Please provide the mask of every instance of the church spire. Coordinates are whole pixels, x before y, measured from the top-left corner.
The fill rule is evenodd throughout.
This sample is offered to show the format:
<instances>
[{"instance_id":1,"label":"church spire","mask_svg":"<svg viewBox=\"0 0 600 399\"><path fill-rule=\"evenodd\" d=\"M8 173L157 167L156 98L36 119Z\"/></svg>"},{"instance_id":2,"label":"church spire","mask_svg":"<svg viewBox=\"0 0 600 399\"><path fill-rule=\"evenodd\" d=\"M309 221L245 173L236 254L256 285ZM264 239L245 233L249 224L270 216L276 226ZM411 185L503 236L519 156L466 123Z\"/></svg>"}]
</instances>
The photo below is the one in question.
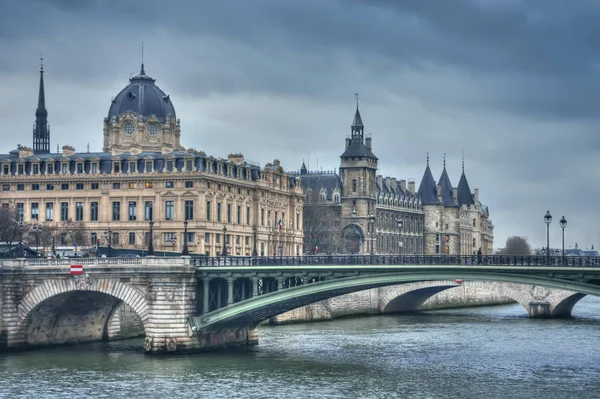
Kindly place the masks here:
<instances>
[{"instance_id":1,"label":"church spire","mask_svg":"<svg viewBox=\"0 0 600 399\"><path fill-rule=\"evenodd\" d=\"M364 137L364 127L361 116L359 110L358 104L359 100L359 94L357 93L355 94L356 100L356 109L355 114L351 128L351 135L352 141L360 141L362 144Z\"/></svg>"},{"instance_id":2,"label":"church spire","mask_svg":"<svg viewBox=\"0 0 600 399\"><path fill-rule=\"evenodd\" d=\"M50 153L50 131L47 119L47 112L45 104L45 96L43 74L44 73L43 66L43 54L40 59L41 63L40 70L40 77L38 101L38 105L35 113L36 117L35 125L33 135L33 149L34 153Z\"/></svg>"}]
</instances>

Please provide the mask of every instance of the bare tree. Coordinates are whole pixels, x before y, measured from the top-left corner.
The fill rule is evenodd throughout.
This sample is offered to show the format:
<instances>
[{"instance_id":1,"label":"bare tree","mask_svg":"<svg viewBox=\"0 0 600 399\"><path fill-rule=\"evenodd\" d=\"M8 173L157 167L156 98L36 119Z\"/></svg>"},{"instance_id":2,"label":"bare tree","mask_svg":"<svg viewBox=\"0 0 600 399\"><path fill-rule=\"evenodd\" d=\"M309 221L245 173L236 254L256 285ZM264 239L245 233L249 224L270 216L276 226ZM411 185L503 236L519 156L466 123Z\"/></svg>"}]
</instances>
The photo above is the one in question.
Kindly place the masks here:
<instances>
[{"instance_id":1,"label":"bare tree","mask_svg":"<svg viewBox=\"0 0 600 399\"><path fill-rule=\"evenodd\" d=\"M518 236L512 236L508 237L504 248L500 249L497 254L504 255L509 255L528 256L532 254L532 249L526 237Z\"/></svg>"},{"instance_id":2,"label":"bare tree","mask_svg":"<svg viewBox=\"0 0 600 399\"><path fill-rule=\"evenodd\" d=\"M318 193L308 192L303 212L303 216L304 248L312 254L318 246L320 253L340 253L341 239L339 229L339 213L340 209L339 204L330 204L318 201Z\"/></svg>"},{"instance_id":3,"label":"bare tree","mask_svg":"<svg viewBox=\"0 0 600 399\"><path fill-rule=\"evenodd\" d=\"M13 247L22 240L23 236L26 232L27 227L25 224L18 221L18 216L16 208L10 204L8 207L0 207L0 242L5 243L7 246L10 254L12 254Z\"/></svg>"},{"instance_id":4,"label":"bare tree","mask_svg":"<svg viewBox=\"0 0 600 399\"><path fill-rule=\"evenodd\" d=\"M58 235L63 238L66 243L71 245L86 246L89 244L89 237L83 223L69 219L68 221L62 222L56 226Z\"/></svg>"}]
</instances>

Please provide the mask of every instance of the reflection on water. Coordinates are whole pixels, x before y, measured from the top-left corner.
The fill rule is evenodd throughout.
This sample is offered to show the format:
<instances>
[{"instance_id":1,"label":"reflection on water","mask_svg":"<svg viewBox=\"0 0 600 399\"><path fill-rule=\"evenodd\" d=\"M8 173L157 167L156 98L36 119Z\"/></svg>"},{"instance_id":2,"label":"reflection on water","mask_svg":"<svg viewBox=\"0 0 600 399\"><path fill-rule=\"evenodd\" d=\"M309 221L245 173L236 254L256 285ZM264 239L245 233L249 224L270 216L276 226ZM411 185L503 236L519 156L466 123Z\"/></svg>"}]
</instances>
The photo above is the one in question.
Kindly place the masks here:
<instances>
[{"instance_id":1,"label":"reflection on water","mask_svg":"<svg viewBox=\"0 0 600 399\"><path fill-rule=\"evenodd\" d=\"M260 328L260 345L247 351L236 351L179 356L148 356L143 354L143 340L135 340L46 349L0 356L0 397L21 398L77 398L88 397L111 398L183 398L284 397L296 398L395 397L428 398L594 398L600 396L600 353L597 349L600 339L600 298L585 298L574 308L574 318L569 320L529 320L520 305L438 311L412 315L368 317L307 324Z\"/></svg>"}]
</instances>

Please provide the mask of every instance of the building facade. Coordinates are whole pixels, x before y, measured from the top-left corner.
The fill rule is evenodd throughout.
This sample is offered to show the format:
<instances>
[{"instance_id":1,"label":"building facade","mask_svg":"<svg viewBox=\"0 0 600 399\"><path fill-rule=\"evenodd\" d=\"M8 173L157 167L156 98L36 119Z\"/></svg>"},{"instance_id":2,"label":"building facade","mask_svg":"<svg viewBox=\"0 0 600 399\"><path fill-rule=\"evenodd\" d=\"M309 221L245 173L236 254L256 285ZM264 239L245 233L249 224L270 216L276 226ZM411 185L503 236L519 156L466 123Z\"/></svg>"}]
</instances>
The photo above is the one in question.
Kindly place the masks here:
<instances>
[{"instance_id":1,"label":"building facade","mask_svg":"<svg viewBox=\"0 0 600 399\"><path fill-rule=\"evenodd\" d=\"M437 184L430 169L428 156L425 171L418 192L418 196L421 201L425 215L424 242L426 254L447 254L476 255L480 249L482 254L487 255L493 254L493 225L489 215L489 209L479 201L479 191L477 187L472 194L465 174L463 161L462 174L457 187L453 187L446 169L446 162L444 158L443 170Z\"/></svg>"},{"instance_id":2,"label":"building facade","mask_svg":"<svg viewBox=\"0 0 600 399\"><path fill-rule=\"evenodd\" d=\"M340 158L339 172L308 171L303 162L300 172L296 174L305 192L305 218L310 220L315 213L319 215L318 219L331 219L327 232L328 246L320 249L327 252L357 254L423 254L424 245L423 237L424 221L424 212L419 199L416 195L414 182L409 182L408 187L405 180L377 175L378 159L372 152L372 137L365 137L362 118L357 104L350 136L345 141L345 149ZM313 254L320 243L309 240L312 233L309 223L305 222L305 251ZM328 212L335 216L329 218L325 216ZM332 243L330 237L338 237Z\"/></svg>"},{"instance_id":3,"label":"building facade","mask_svg":"<svg viewBox=\"0 0 600 399\"><path fill-rule=\"evenodd\" d=\"M464 169L457 187L453 187L444 163L442 174L436 182L431 171L428 157L426 168L419 189L415 192L415 182L377 175L378 159L372 152L372 138L364 136L364 125L357 105L350 135L345 142L345 150L341 156L339 171L309 171L303 163L300 171L295 174L305 192L305 250L312 254L320 243L310 237L314 234L326 243L326 252L369 254L456 254L469 255L476 254L481 249L482 254L493 254L493 225L489 216L489 209L479 201L478 188L471 192ZM326 230L325 235L312 232L316 223L319 230ZM329 220L328 226L323 226L323 220ZM314 218L321 222L315 223Z\"/></svg>"},{"instance_id":4,"label":"building facade","mask_svg":"<svg viewBox=\"0 0 600 399\"><path fill-rule=\"evenodd\" d=\"M64 146L55 153L50 153L50 130L48 126L42 67L32 148L21 146L7 154L0 155L1 172L0 177L2 207L14 206L17 219L31 232L54 231L57 245L94 245L98 243L118 247L145 249L151 239L156 250L181 251L185 239L192 254L221 255L225 244L227 255L294 255L302 253L302 229L303 195L295 177L285 172L278 160L261 167L245 160L243 154L230 154L225 160L180 145L181 125L169 95L165 94L145 72L143 64L141 70L111 102L108 115L104 120L104 147L102 152L77 152L72 146ZM75 227L85 232L75 244L72 231Z\"/></svg>"}]
</instances>

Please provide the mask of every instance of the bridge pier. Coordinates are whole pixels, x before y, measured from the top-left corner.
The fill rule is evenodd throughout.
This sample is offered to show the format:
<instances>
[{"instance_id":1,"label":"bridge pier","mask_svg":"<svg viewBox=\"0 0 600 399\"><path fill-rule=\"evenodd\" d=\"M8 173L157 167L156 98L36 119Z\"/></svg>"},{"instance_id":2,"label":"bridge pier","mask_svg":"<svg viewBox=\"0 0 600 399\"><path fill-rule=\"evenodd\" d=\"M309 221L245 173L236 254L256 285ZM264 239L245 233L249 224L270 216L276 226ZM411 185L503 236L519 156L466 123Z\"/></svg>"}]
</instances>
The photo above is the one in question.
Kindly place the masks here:
<instances>
[{"instance_id":1,"label":"bridge pier","mask_svg":"<svg viewBox=\"0 0 600 399\"><path fill-rule=\"evenodd\" d=\"M22 331L19 327L18 306L21 299L21 279L7 279L0 283L1 295L0 334L0 349L9 348L15 348L22 347L25 343L25 337Z\"/></svg>"},{"instance_id":2,"label":"bridge pier","mask_svg":"<svg viewBox=\"0 0 600 399\"><path fill-rule=\"evenodd\" d=\"M545 301L534 300L529 302L529 306L528 311L530 318L548 318L552 317L550 308L551 306L549 302Z\"/></svg>"}]
</instances>

